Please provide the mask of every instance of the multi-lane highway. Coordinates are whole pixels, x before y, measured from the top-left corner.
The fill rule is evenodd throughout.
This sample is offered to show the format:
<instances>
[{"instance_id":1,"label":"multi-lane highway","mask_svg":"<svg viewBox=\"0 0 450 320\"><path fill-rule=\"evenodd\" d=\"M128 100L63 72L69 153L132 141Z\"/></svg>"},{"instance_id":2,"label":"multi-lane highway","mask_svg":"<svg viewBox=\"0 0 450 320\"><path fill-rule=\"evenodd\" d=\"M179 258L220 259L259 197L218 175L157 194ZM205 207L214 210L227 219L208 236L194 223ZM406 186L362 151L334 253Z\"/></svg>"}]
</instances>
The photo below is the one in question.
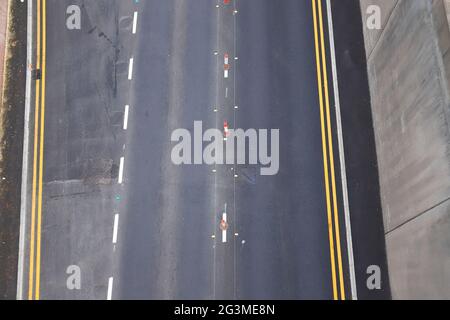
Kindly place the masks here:
<instances>
[{"instance_id":1,"label":"multi-lane highway","mask_svg":"<svg viewBox=\"0 0 450 320\"><path fill-rule=\"evenodd\" d=\"M334 32L344 32L333 27L331 1L315 0L264 1L256 0L100 0L84 1L36 0L29 5L30 62L37 71L31 74L29 143L26 149L26 192L23 196L18 298L29 299L345 299L388 297L388 289L370 290L366 285L368 265L380 265L384 284L387 277L378 193L363 192L366 176L376 176L376 161L348 137L366 135L344 120L352 109L359 109L357 102L339 100L339 86L347 93L345 67L339 75ZM262 164L200 164L192 149L193 164L178 165L172 161L173 131L186 128L195 140L196 121L201 121L203 131L216 128L227 138L227 129L279 130L279 150L271 143L272 160L279 159L278 169L271 175L260 175ZM68 23L79 13L80 29L71 29ZM360 173L364 165L375 171ZM368 104L364 112L370 120L370 108ZM346 154L353 163L345 165ZM363 68L352 71L364 73Z\"/></svg>"}]
</instances>

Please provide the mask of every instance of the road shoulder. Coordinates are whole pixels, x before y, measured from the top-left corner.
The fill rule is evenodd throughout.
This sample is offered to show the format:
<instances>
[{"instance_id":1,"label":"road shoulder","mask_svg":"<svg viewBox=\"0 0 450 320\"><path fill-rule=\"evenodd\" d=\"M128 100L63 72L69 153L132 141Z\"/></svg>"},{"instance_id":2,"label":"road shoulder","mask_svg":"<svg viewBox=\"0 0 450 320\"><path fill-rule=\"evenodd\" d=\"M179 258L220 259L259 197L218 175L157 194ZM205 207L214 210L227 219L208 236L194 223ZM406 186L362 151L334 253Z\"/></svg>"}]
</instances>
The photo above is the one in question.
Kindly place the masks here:
<instances>
[{"instance_id":1,"label":"road shoulder","mask_svg":"<svg viewBox=\"0 0 450 320\"><path fill-rule=\"evenodd\" d=\"M0 147L0 227L0 299L16 299L16 286L20 215L20 201L21 189L23 134L24 120L26 60L26 4L21 2L3 1L0 6L0 28L6 28L5 18L9 12L7 32L4 38L4 47L0 46L1 52L5 52L4 67L3 78L2 102L0 106ZM6 12L7 3L11 4Z\"/></svg>"}]
</instances>

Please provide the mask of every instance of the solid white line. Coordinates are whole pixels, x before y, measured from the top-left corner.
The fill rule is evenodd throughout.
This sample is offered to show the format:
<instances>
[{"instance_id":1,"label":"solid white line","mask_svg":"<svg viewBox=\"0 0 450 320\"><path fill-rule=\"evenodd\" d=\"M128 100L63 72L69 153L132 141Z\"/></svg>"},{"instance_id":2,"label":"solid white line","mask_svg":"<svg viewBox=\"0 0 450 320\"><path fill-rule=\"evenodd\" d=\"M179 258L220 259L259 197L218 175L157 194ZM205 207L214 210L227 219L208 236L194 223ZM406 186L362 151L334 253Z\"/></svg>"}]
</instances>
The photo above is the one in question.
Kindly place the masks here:
<instances>
[{"instance_id":1,"label":"solid white line","mask_svg":"<svg viewBox=\"0 0 450 320\"><path fill-rule=\"evenodd\" d=\"M137 24L137 20L138 12L134 12L133 22L132 33L135 34L136 34Z\"/></svg>"},{"instance_id":2,"label":"solid white line","mask_svg":"<svg viewBox=\"0 0 450 320\"><path fill-rule=\"evenodd\" d=\"M236 246L237 242L236 238L233 242L234 247L233 254L234 252L233 275L233 284L234 292L233 296L234 300L237 300L237 250ZM234 66L233 81L233 105L235 106L233 112L233 121L235 127L237 123L236 109L236 91L237 93L236 84L236 78L238 68L238 64L236 62ZM233 207L234 211L233 224L233 229L236 237L238 234L236 231L238 227L238 213L236 207L236 179L233 179L233 201L234 205ZM233 22L233 44L235 62L238 58L237 43L237 15L234 15ZM234 5L234 10L237 12L238 0L233 1Z\"/></svg>"},{"instance_id":3,"label":"solid white line","mask_svg":"<svg viewBox=\"0 0 450 320\"><path fill-rule=\"evenodd\" d=\"M129 64L128 79L128 80L132 80L133 74L133 70L134 58L130 58Z\"/></svg>"},{"instance_id":4,"label":"solid white line","mask_svg":"<svg viewBox=\"0 0 450 320\"><path fill-rule=\"evenodd\" d=\"M124 118L123 129L126 130L127 130L128 124L128 119L129 109L129 105L126 105L125 107Z\"/></svg>"},{"instance_id":5,"label":"solid white line","mask_svg":"<svg viewBox=\"0 0 450 320\"><path fill-rule=\"evenodd\" d=\"M339 94L339 89L337 75L337 71L335 51L334 32L330 0L327 0L327 10L329 34L331 57L335 100L336 108L336 116L339 150L340 158L341 176L343 195L345 217L346 233L347 242L351 289L352 299L357 301L357 291L353 249L351 225L349 204L348 197L348 190L346 172L345 158L342 128Z\"/></svg>"},{"instance_id":6,"label":"solid white line","mask_svg":"<svg viewBox=\"0 0 450 320\"><path fill-rule=\"evenodd\" d=\"M118 183L121 184L123 183L123 173L124 161L124 157L121 157L120 159L119 172Z\"/></svg>"},{"instance_id":7,"label":"solid white line","mask_svg":"<svg viewBox=\"0 0 450 320\"><path fill-rule=\"evenodd\" d=\"M119 214L115 214L114 219L113 236L113 238L112 243L115 244L117 243L118 225L119 221Z\"/></svg>"},{"instance_id":8,"label":"solid white line","mask_svg":"<svg viewBox=\"0 0 450 320\"><path fill-rule=\"evenodd\" d=\"M212 274L213 272L212 294L212 298L216 300L216 276L217 272L216 268L217 264L216 260L217 256L216 244L216 240L214 240L213 259ZM216 41L216 50L220 50L220 43L219 38L221 29L220 27L221 15L219 10L215 10L217 11L217 17L216 15L217 20ZM217 175L214 175L214 208L217 208L217 202L218 198L217 193ZM216 81L216 94L215 92L216 98L216 107L218 107L220 98L219 97L219 88L220 82L217 76ZM212 222L213 232L215 235L216 231L217 225L216 226L217 220L216 214L217 213L213 212L212 217ZM219 72L220 68L220 59L221 58L217 57L216 64L217 71ZM217 128L219 125L218 117L216 112L215 119L215 124ZM217 8L219 8L220 0L217 0Z\"/></svg>"},{"instance_id":9,"label":"solid white line","mask_svg":"<svg viewBox=\"0 0 450 320\"><path fill-rule=\"evenodd\" d=\"M32 62L32 47L33 25L33 1L28 1L27 5L27 61L25 103L24 132L23 157L22 171L21 194L20 219L19 249L18 258L17 290L16 298L19 300L23 300L23 289L24 265L25 261L24 257L26 233L27 198L28 174L29 137L29 123L30 115L31 93L31 71L29 67Z\"/></svg>"},{"instance_id":10,"label":"solid white line","mask_svg":"<svg viewBox=\"0 0 450 320\"><path fill-rule=\"evenodd\" d=\"M113 284L113 277L109 277L108 283L107 296L107 300L112 300L112 296Z\"/></svg>"},{"instance_id":11,"label":"solid white line","mask_svg":"<svg viewBox=\"0 0 450 320\"><path fill-rule=\"evenodd\" d=\"M222 230L222 243L226 243L227 241L227 232L226 230ZM224 212L222 217L223 221L227 222L227 214L225 213Z\"/></svg>"}]
</instances>

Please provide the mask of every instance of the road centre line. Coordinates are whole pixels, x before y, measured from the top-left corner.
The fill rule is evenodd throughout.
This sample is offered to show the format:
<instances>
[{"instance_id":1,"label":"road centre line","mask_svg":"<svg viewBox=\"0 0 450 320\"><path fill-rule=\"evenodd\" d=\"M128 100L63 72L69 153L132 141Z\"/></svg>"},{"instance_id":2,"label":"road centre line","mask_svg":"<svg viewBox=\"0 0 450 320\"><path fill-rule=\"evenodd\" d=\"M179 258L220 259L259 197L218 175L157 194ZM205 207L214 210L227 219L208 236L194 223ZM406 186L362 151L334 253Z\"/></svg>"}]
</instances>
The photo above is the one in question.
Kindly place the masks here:
<instances>
[{"instance_id":1,"label":"road centre line","mask_svg":"<svg viewBox=\"0 0 450 320\"><path fill-rule=\"evenodd\" d=\"M40 106L40 80L36 78L35 89L35 97L34 130L33 158L32 194L30 235L29 260L28 296L28 300L32 300L33 296L35 269L35 244L36 222L36 191L37 179L36 172L37 174L38 151L39 118ZM37 29L36 36L36 70L40 69L41 65L41 1L37 0L37 4L36 25Z\"/></svg>"},{"instance_id":2,"label":"road centre line","mask_svg":"<svg viewBox=\"0 0 450 320\"><path fill-rule=\"evenodd\" d=\"M121 184L123 183L123 178L124 162L124 157L121 157L120 160L119 170L118 183Z\"/></svg>"},{"instance_id":3,"label":"road centre line","mask_svg":"<svg viewBox=\"0 0 450 320\"><path fill-rule=\"evenodd\" d=\"M329 239L332 284L333 296L334 301L338 299L338 291L337 286L335 256L332 213L331 210L330 187L329 179L328 156L327 148L326 131L324 116L323 86L320 55L318 26L317 15L316 0L312 0L313 21L315 49L317 81L318 89L320 113L321 134L324 172L325 192L327 216L327 220Z\"/></svg>"},{"instance_id":4,"label":"road centre line","mask_svg":"<svg viewBox=\"0 0 450 320\"><path fill-rule=\"evenodd\" d=\"M46 94L45 96L46 88L46 0L42 0L43 12L43 20L42 27L43 31L42 44L42 68L41 73L42 77L41 96L40 142L39 169L38 194L38 200L37 231L37 235L36 265L36 284L35 299L40 300L40 289L41 245L42 216L43 181L44 167L44 148L45 126L45 102Z\"/></svg>"},{"instance_id":5,"label":"road centre line","mask_svg":"<svg viewBox=\"0 0 450 320\"><path fill-rule=\"evenodd\" d=\"M129 106L129 105L126 105L125 107L124 118L123 129L126 130L127 130L128 124Z\"/></svg>"},{"instance_id":6,"label":"road centre line","mask_svg":"<svg viewBox=\"0 0 450 320\"><path fill-rule=\"evenodd\" d=\"M44 144L45 122L45 95L46 85L45 81L46 77L46 0L37 0L37 25L36 48L36 70L41 70L41 75L40 79L36 79L35 116L33 162L32 199L30 240L29 267L28 300L35 299L40 300L40 278L41 256L41 240L42 218L42 203L43 185L44 163Z\"/></svg>"},{"instance_id":7,"label":"road centre line","mask_svg":"<svg viewBox=\"0 0 450 320\"><path fill-rule=\"evenodd\" d=\"M137 25L137 21L138 13L136 10L134 13L133 19L133 23L132 32L134 34L136 34Z\"/></svg>"},{"instance_id":8,"label":"road centre line","mask_svg":"<svg viewBox=\"0 0 450 320\"><path fill-rule=\"evenodd\" d=\"M128 80L132 80L133 74L133 70L134 58L130 58L129 65L128 76Z\"/></svg>"},{"instance_id":9,"label":"road centre line","mask_svg":"<svg viewBox=\"0 0 450 320\"><path fill-rule=\"evenodd\" d=\"M215 235L217 226L216 222L217 220L215 212L212 219L213 223L213 233L214 237L213 254L213 274L212 295L214 300L216 297L216 269L217 261L216 263L217 252L216 247L217 241ZM217 22L216 37L216 50L214 54L217 56L216 63L216 69L219 70L220 63L220 59L218 54L220 49L220 23L221 17L220 10L217 10L216 13ZM218 209L217 208L217 175L214 175L214 212ZM215 94L216 102L216 108L218 108L219 104L219 88L220 84L219 82L219 78L216 78L216 90ZM216 129L219 125L219 122L217 113L217 109L214 109L216 113L215 118L215 125ZM220 0L217 0L216 8L219 9ZM212 173L216 173L216 168L215 166Z\"/></svg>"},{"instance_id":10,"label":"road centre line","mask_svg":"<svg viewBox=\"0 0 450 320\"><path fill-rule=\"evenodd\" d=\"M319 25L322 56L322 64L324 85L327 129L328 139L329 157L331 173L331 181L334 217L334 224L336 241L339 282L341 291L341 299L345 301L345 291L343 270L342 259L341 242L337 198L334 157L332 131L332 127L330 111L330 103L328 83L328 76L326 56L326 48L324 38L324 26L322 10L322 1L318 1Z\"/></svg>"},{"instance_id":11,"label":"road centre line","mask_svg":"<svg viewBox=\"0 0 450 320\"><path fill-rule=\"evenodd\" d=\"M326 50L324 38L324 25L322 11L322 1L312 0L314 27L314 32L319 94L322 140L324 159L324 169L326 192L328 224L329 234L333 289L333 297L336 301L339 297L338 286L340 290L340 299L345 300L344 272L343 271L338 206L333 147L332 127L330 111L330 104L326 54ZM348 211L345 207L348 202L345 176L341 177L342 181L344 187L343 196L347 232L351 231L348 227ZM336 69L335 60L334 42L330 40L334 50L330 52L332 58L334 77L336 77ZM355 298L355 289L354 275L350 274L352 298ZM349 252L349 268L353 269L353 254ZM347 239L351 242L346 244L350 250L352 250L351 239L351 234L347 233ZM341 164L344 150L339 145ZM336 272L336 263L338 270L339 285L337 285ZM331 209L330 192L331 192L333 206ZM329 17L332 17L329 5L328 10ZM333 83L336 89L336 78L334 78ZM329 21L328 25L329 29L333 29ZM335 258L335 248L337 252L337 262ZM338 137L343 132L338 130ZM329 179L331 179L331 191L330 188ZM338 91L334 91L335 95L338 95ZM339 97L335 100L338 104ZM341 115L337 109L337 115ZM336 248L333 245L335 240ZM335 120L339 122L341 118ZM346 172L342 171L344 176Z\"/></svg>"},{"instance_id":12,"label":"road centre line","mask_svg":"<svg viewBox=\"0 0 450 320\"><path fill-rule=\"evenodd\" d=\"M119 214L115 214L114 218L113 235L112 243L115 244L117 243L118 225L119 221Z\"/></svg>"}]
</instances>

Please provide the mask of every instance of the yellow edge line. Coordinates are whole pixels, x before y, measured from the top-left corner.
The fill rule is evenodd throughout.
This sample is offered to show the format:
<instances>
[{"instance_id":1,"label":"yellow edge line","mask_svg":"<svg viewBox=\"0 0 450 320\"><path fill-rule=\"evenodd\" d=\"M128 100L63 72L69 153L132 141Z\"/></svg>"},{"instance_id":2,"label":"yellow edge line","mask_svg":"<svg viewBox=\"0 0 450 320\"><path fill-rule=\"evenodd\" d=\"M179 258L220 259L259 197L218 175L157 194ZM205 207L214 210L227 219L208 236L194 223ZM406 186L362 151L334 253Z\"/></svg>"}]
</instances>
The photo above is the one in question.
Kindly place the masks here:
<instances>
[{"instance_id":1,"label":"yellow edge line","mask_svg":"<svg viewBox=\"0 0 450 320\"><path fill-rule=\"evenodd\" d=\"M37 243L36 274L36 280L35 299L38 300L40 299L40 278L41 256L41 242L42 208L42 198L43 180L44 158L44 146L45 124L45 100L46 78L46 0L42 0L43 22L42 27L43 31L42 36L42 70L41 103L41 109L40 154L39 178L38 203L38 210Z\"/></svg>"},{"instance_id":2,"label":"yellow edge line","mask_svg":"<svg viewBox=\"0 0 450 320\"><path fill-rule=\"evenodd\" d=\"M40 81L36 80L35 112L34 137L33 164L32 193L31 223L30 242L29 270L28 298L29 300L33 300L34 267L35 241L35 227L36 191L36 181L37 165L38 137L39 115L40 84ZM37 34L36 65L36 69L40 69L40 45L41 38L40 21L41 17L40 12L40 1L38 0L37 3Z\"/></svg>"},{"instance_id":3,"label":"yellow edge line","mask_svg":"<svg viewBox=\"0 0 450 320\"><path fill-rule=\"evenodd\" d=\"M325 94L326 112L328 128L328 134L329 154L331 173L332 188L333 200L334 220L334 224L336 237L336 241L338 260L339 276L339 280L341 292L341 299L345 301L345 292L343 276L342 259L339 220L337 202L334 159L333 146L331 123L329 97L328 80L326 60L325 51L325 47L323 25L322 6L322 2L319 0L318 9L319 7L319 22L322 51L322 61L324 78Z\"/></svg>"},{"instance_id":4,"label":"yellow edge line","mask_svg":"<svg viewBox=\"0 0 450 320\"><path fill-rule=\"evenodd\" d=\"M320 109L321 129L322 141L323 157L326 198L327 213L330 251L331 265L332 277L333 297L334 301L338 299L336 273L334 248L333 231L331 208L330 202L329 183L328 168L327 153L325 132L324 115L323 97L322 88L322 80L320 64L319 47L318 32L317 27L317 23L316 0L312 0L313 15L316 58L318 85L318 89Z\"/></svg>"}]
</instances>

